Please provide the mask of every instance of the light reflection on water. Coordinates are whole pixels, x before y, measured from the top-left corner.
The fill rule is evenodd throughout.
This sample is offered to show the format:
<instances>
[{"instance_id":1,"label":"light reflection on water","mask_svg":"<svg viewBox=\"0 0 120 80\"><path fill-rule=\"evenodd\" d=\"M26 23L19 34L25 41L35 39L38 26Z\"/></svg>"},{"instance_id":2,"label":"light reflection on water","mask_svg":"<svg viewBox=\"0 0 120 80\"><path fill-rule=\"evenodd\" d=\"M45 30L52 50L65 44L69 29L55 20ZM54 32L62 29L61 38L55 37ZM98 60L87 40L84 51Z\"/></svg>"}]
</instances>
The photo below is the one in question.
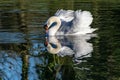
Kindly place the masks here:
<instances>
[{"instance_id":1,"label":"light reflection on water","mask_svg":"<svg viewBox=\"0 0 120 80\"><path fill-rule=\"evenodd\" d=\"M4 0L0 1L0 79L5 80L89 80L119 80L120 78L120 67L119 69L120 63L119 65L120 57L120 48L119 50L120 44L120 37L119 39L120 33L119 23L120 19L119 17L120 7L120 2L116 0L106 1L107 0L102 1L98 0L99 1L81 0L82 1L76 0L72 0L68 1L64 0L60 1L53 1L45 0L47 1L33 0L19 1L15 0L11 1L7 0ZM86 10L90 11L93 15L94 19L92 25L92 27L99 28L99 30L94 33L98 34L98 37L94 37L93 34L87 35L76 36L68 37L60 36L52 38L50 36L48 41L44 36L44 31L42 27L45 21L57 11L59 9L70 9L75 10L79 9ZM54 40L57 40L61 46L62 50L61 50L56 54L50 54L47 50L47 46L46 48L44 44L47 40L49 44L50 40L53 41L52 47L57 47L53 44L55 44ZM81 54L77 53L80 52ZM87 54L84 56L82 55ZM74 63L77 62L78 64Z\"/></svg>"},{"instance_id":2,"label":"light reflection on water","mask_svg":"<svg viewBox=\"0 0 120 80\"><path fill-rule=\"evenodd\" d=\"M97 37L96 34L84 34L86 35L67 36L56 36L58 37L54 36L48 36L50 37L46 38L46 42L44 42L48 45L46 45L48 52L50 52L52 54L57 54L57 55L62 57L67 56L73 56L74 61L79 63L80 61L81 63L81 59L87 57L91 57L91 52L93 51L93 47L92 43L89 43L88 40L89 40L93 37Z\"/></svg>"},{"instance_id":3,"label":"light reflection on water","mask_svg":"<svg viewBox=\"0 0 120 80\"><path fill-rule=\"evenodd\" d=\"M28 30L27 32L23 32L19 30L10 29L6 30L8 29L3 29L0 33L0 38L1 36L0 41L1 48L0 55L0 75L2 79L7 80L18 80L25 79L23 75L26 75L26 79L28 75L30 77L27 79L33 80L33 79L37 80L38 78L38 76L36 72L36 64L43 64L42 59L36 56L38 55L44 51L45 51L45 48L43 43L44 39L44 35L41 35L41 32L38 30L41 28L32 29L31 27L30 29L26 29ZM22 74L26 70L30 73L26 74ZM25 67L23 66L27 66L27 68ZM27 69L28 68L30 69Z\"/></svg>"}]
</instances>

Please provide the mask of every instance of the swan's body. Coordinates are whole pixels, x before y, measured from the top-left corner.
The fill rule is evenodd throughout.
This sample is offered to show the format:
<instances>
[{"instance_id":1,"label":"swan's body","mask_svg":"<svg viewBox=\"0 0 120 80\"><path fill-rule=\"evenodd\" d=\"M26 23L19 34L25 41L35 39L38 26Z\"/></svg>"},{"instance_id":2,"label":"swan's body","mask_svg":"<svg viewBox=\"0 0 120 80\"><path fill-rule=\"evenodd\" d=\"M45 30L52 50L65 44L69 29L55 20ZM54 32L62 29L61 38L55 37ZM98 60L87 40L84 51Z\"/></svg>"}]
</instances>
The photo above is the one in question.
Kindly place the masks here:
<instances>
[{"instance_id":1,"label":"swan's body","mask_svg":"<svg viewBox=\"0 0 120 80\"><path fill-rule=\"evenodd\" d=\"M48 34L53 36L54 35L73 35L82 34L91 33L97 29L95 29L91 28L90 25L92 22L93 18L90 12L88 11L83 11L79 10L75 11L69 10L59 10L54 14L56 15L51 17L47 20L46 25L48 28ZM57 24L54 24L55 23Z\"/></svg>"}]
</instances>

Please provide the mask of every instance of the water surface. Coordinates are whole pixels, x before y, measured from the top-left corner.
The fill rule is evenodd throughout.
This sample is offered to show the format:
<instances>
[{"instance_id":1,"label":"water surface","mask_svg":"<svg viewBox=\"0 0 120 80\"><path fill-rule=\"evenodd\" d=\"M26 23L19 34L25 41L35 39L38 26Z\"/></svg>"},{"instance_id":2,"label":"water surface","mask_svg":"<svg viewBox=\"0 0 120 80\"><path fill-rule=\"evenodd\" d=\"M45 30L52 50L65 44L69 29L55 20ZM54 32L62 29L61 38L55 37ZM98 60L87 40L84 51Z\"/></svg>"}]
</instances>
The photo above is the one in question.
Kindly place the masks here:
<instances>
[{"instance_id":1,"label":"water surface","mask_svg":"<svg viewBox=\"0 0 120 80\"><path fill-rule=\"evenodd\" d=\"M119 12L120 14L120 1L116 0L69 0L71 1L65 0L58 1L54 0L51 1L47 0L1 0L0 3L0 79L3 80L119 80L120 78L120 30L119 25L120 17ZM64 37L66 36L51 37L48 39L52 41L51 43L52 47L56 48L56 44L61 44L63 48L64 47L62 51L60 53L56 54L51 54L51 52L46 49L45 43L47 40L45 37L45 32L43 28L43 25L48 18L53 15L59 9L68 9L75 10L79 9L83 10L87 10L91 12L94 18L91 27L96 28L98 28L98 30L92 34L86 35ZM59 43L55 42L53 41L58 41ZM94 35L97 34L97 36Z\"/></svg>"}]
</instances>

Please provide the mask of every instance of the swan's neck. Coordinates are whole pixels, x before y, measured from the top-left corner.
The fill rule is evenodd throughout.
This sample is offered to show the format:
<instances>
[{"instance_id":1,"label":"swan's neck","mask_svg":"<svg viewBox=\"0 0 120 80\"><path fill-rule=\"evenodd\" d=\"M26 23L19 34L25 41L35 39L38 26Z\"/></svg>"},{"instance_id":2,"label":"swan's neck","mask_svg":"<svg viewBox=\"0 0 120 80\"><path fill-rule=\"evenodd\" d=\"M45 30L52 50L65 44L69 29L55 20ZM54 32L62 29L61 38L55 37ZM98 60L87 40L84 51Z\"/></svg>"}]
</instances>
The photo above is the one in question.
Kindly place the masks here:
<instances>
[{"instance_id":1,"label":"swan's neck","mask_svg":"<svg viewBox=\"0 0 120 80\"><path fill-rule=\"evenodd\" d=\"M48 23L50 23L49 28L55 21L56 24L52 27L49 29L49 35L55 35L59 28L60 28L61 24L61 22L59 18L54 16L50 18L49 17Z\"/></svg>"}]
</instances>

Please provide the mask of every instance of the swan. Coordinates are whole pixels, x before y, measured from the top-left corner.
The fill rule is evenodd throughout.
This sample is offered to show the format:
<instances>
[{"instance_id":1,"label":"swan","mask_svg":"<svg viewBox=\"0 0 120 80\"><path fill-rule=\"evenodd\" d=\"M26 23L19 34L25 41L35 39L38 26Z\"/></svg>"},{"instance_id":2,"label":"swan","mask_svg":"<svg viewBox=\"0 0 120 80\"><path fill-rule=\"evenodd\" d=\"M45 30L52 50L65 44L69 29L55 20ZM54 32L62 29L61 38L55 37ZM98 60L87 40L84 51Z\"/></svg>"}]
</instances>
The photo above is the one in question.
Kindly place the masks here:
<instances>
[{"instance_id":1,"label":"swan","mask_svg":"<svg viewBox=\"0 0 120 80\"><path fill-rule=\"evenodd\" d=\"M44 26L44 27L46 31L46 33L49 33L47 34L52 36L57 35L71 35L84 34L91 33L95 31L96 29L90 27L90 23L91 24L93 19L92 15L89 11L85 11L77 10L76 11L70 10L66 10L60 9L62 10L58 10L55 14L55 15L49 18L46 22Z\"/></svg>"}]
</instances>

